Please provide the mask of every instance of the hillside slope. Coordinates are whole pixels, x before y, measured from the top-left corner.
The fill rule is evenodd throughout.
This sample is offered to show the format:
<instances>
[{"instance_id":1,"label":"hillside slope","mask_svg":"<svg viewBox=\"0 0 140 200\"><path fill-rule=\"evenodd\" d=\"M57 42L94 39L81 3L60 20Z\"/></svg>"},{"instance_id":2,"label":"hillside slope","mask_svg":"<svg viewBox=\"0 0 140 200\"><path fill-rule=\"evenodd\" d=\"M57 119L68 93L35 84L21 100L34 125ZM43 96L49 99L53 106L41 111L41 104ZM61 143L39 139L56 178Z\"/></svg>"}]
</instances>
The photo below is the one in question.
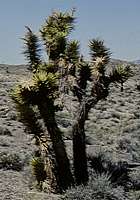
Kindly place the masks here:
<instances>
[{"instance_id":1,"label":"hillside slope","mask_svg":"<svg viewBox=\"0 0 140 200\"><path fill-rule=\"evenodd\" d=\"M108 152L112 159L117 160L123 160L131 162L140 162L140 142L139 144L140 136L140 92L136 87L140 80L140 65L134 65L133 70L135 75L126 83L124 85L124 92L120 93L120 88L112 86L110 90L110 94L106 101L100 101L90 113L89 118L86 123L87 141L87 150L90 155L100 151ZM10 97L10 90L15 83L26 78L29 74L27 67L23 65L17 66L0 65L0 138L0 199L5 200L21 200L19 199L31 200L41 199L47 198L48 199L56 199L56 196L48 196L42 193L38 194L33 188L30 168L29 165L31 157L35 148L32 141L32 138L25 134L23 125L17 121L16 112ZM61 116L61 119L58 118L61 127L66 133L65 138L69 153L71 154L71 137L69 133L71 122L69 113L64 112ZM116 60L111 62L117 62Z\"/></svg>"}]
</instances>

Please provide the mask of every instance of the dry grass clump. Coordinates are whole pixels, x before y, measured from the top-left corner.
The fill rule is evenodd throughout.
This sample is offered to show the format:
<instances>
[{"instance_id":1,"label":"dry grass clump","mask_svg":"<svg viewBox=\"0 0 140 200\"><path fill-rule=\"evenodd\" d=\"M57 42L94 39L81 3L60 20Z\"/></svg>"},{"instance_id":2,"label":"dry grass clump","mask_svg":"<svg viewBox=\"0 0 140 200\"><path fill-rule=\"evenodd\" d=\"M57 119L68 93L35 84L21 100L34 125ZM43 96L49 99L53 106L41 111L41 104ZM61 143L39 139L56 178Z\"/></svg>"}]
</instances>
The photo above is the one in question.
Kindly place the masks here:
<instances>
[{"instance_id":1,"label":"dry grass clump","mask_svg":"<svg viewBox=\"0 0 140 200\"><path fill-rule=\"evenodd\" d=\"M87 185L85 186L81 185L70 189L66 191L66 192L62 198L64 200L127 200L127 197L123 188L123 187L118 186L114 188L110 181L108 176L104 174L100 174L102 175L98 175L91 177Z\"/></svg>"},{"instance_id":2,"label":"dry grass clump","mask_svg":"<svg viewBox=\"0 0 140 200\"><path fill-rule=\"evenodd\" d=\"M10 130L5 126L2 126L1 124L0 129L0 135L3 135L12 136L12 134Z\"/></svg>"},{"instance_id":3,"label":"dry grass clump","mask_svg":"<svg viewBox=\"0 0 140 200\"><path fill-rule=\"evenodd\" d=\"M13 170L18 171L22 170L24 165L23 161L17 153L10 153L4 152L0 152L0 169L9 170Z\"/></svg>"}]
</instances>

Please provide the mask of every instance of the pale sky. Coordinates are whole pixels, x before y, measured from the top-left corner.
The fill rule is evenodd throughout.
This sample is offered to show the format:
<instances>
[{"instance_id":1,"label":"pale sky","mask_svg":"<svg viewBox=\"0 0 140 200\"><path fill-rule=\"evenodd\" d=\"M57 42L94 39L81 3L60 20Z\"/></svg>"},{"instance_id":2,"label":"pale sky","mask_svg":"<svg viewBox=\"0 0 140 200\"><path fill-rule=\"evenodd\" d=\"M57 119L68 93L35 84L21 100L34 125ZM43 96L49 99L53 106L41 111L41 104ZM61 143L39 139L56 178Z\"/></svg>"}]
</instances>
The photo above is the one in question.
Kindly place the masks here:
<instances>
[{"instance_id":1,"label":"pale sky","mask_svg":"<svg viewBox=\"0 0 140 200\"><path fill-rule=\"evenodd\" d=\"M81 52L87 58L89 54L88 46L88 42L90 39L99 37L105 41L106 46L110 48L113 58L121 59L130 61L140 59L140 0L0 0L0 63L17 64L27 63L26 62L22 54L23 42L20 38L24 37L25 31L25 25L30 26L34 32L38 32L39 28L44 22L45 18L50 15L53 10L67 11L74 7L76 8L76 26L74 31L71 37L74 39L78 39L81 43Z\"/></svg>"}]
</instances>

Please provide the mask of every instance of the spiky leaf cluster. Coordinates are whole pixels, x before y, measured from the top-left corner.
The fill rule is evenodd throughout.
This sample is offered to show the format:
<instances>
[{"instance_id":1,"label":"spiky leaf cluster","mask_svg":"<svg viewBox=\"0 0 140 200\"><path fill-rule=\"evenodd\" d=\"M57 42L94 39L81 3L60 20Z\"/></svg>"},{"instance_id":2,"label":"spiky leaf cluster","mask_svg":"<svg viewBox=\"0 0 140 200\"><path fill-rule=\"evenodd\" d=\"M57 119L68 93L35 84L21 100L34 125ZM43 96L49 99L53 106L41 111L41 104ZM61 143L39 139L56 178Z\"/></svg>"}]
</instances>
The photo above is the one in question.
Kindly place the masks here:
<instances>
[{"instance_id":1,"label":"spiky leaf cluster","mask_svg":"<svg viewBox=\"0 0 140 200\"><path fill-rule=\"evenodd\" d=\"M104 58L104 63L105 65L109 63L110 59L110 54L111 56L110 50L107 48L106 47L104 44L104 41L102 40L97 39L94 39L90 40L89 46L90 50L90 54L93 62L94 61L99 57L100 58Z\"/></svg>"},{"instance_id":2,"label":"spiky leaf cluster","mask_svg":"<svg viewBox=\"0 0 140 200\"><path fill-rule=\"evenodd\" d=\"M26 58L29 63L29 69L34 72L36 72L36 71L38 67L41 62L40 57L40 53L41 51L39 41L37 36L33 33L29 27L25 27L27 28L27 32L24 38L23 38L25 47L24 45L25 50L23 51L23 55L24 54Z\"/></svg>"},{"instance_id":3,"label":"spiky leaf cluster","mask_svg":"<svg viewBox=\"0 0 140 200\"><path fill-rule=\"evenodd\" d=\"M87 86L87 81L90 80L91 75L91 71L90 66L87 62L83 61L80 62L78 68L79 66L79 73L78 84L80 88L85 90Z\"/></svg>"},{"instance_id":4,"label":"spiky leaf cluster","mask_svg":"<svg viewBox=\"0 0 140 200\"><path fill-rule=\"evenodd\" d=\"M103 84L105 83L105 79L106 79L105 75L106 71L106 67L110 60L110 56L111 54L109 49L104 45L104 41L103 40L95 39L91 39L89 43L90 53L92 61L90 66L91 72L91 73L93 77L96 81L96 84L98 80L98 83L103 81L104 82Z\"/></svg>"},{"instance_id":5,"label":"spiky leaf cluster","mask_svg":"<svg viewBox=\"0 0 140 200\"><path fill-rule=\"evenodd\" d=\"M73 63L78 62L79 57L80 53L79 52L79 48L80 46L78 41L74 40L69 42L68 42L65 54L67 59L68 59L68 61Z\"/></svg>"},{"instance_id":6,"label":"spiky leaf cluster","mask_svg":"<svg viewBox=\"0 0 140 200\"><path fill-rule=\"evenodd\" d=\"M38 95L41 95L47 98L51 99L55 99L57 97L58 83L57 85L58 81L57 83L58 78L58 74L50 73L52 72L47 73L43 71L39 71L39 72L34 75L33 74L33 79L34 89Z\"/></svg>"},{"instance_id":7,"label":"spiky leaf cluster","mask_svg":"<svg viewBox=\"0 0 140 200\"><path fill-rule=\"evenodd\" d=\"M133 75L132 69L131 69L130 65L121 65L123 64L116 66L112 71L110 75L111 78L113 82L124 83L127 79Z\"/></svg>"},{"instance_id":8,"label":"spiky leaf cluster","mask_svg":"<svg viewBox=\"0 0 140 200\"><path fill-rule=\"evenodd\" d=\"M54 11L52 15L48 17L45 24L43 25L41 30L40 30L42 38L46 47L49 58L49 59L53 60L57 60L59 58L60 54L64 54L66 48L67 42L67 37L74 27L74 19L73 12L71 13L65 12L67 13L58 12Z\"/></svg>"},{"instance_id":9,"label":"spiky leaf cluster","mask_svg":"<svg viewBox=\"0 0 140 200\"><path fill-rule=\"evenodd\" d=\"M45 98L48 99L52 99L52 100L56 98L58 94L57 91L58 86L57 84L57 80L58 78L56 74L49 73L42 71L35 73L30 81L20 84L15 87L12 92L12 97L13 97L15 102L17 102L21 104L25 104L25 103L34 105L38 105L38 104L41 100Z\"/></svg>"},{"instance_id":10,"label":"spiky leaf cluster","mask_svg":"<svg viewBox=\"0 0 140 200\"><path fill-rule=\"evenodd\" d=\"M45 171L44 168L45 167L44 164L43 159L40 157L34 157L31 162L33 175L35 176L39 186L41 187L42 182L46 179L46 175L47 176Z\"/></svg>"}]
</instances>

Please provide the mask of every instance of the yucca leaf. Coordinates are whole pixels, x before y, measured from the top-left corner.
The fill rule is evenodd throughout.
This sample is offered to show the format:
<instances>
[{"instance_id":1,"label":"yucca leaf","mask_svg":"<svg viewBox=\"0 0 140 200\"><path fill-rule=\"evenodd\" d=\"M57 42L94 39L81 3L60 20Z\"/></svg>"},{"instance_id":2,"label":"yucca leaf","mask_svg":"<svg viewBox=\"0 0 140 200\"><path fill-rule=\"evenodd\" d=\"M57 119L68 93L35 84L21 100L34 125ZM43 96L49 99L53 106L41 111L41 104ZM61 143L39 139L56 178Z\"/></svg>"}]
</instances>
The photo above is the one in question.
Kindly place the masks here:
<instances>
[{"instance_id":1,"label":"yucca leaf","mask_svg":"<svg viewBox=\"0 0 140 200\"><path fill-rule=\"evenodd\" d=\"M31 162L32 170L34 176L35 176L38 183L41 188L42 184L41 186L42 182L46 179L46 173L44 168L45 168L43 160L41 157L34 157Z\"/></svg>"},{"instance_id":2,"label":"yucca leaf","mask_svg":"<svg viewBox=\"0 0 140 200\"><path fill-rule=\"evenodd\" d=\"M98 58L96 57L100 58L104 58L104 63L105 65L109 63L110 59L110 57L111 53L109 49L105 47L104 42L105 41L97 39L94 39L90 40L89 44L91 59L92 57L92 61L94 61Z\"/></svg>"},{"instance_id":3,"label":"yucca leaf","mask_svg":"<svg viewBox=\"0 0 140 200\"><path fill-rule=\"evenodd\" d=\"M29 69L34 72L36 71L38 67L41 62L40 56L41 57L40 53L41 51L39 41L37 36L32 32L30 28L26 26L27 32L24 38L22 38L24 42L24 49L23 54L24 54L26 58L29 63Z\"/></svg>"},{"instance_id":4,"label":"yucca leaf","mask_svg":"<svg viewBox=\"0 0 140 200\"><path fill-rule=\"evenodd\" d=\"M77 62L79 59L80 55L79 48L80 46L78 41L74 40L69 42L68 42L65 55L66 55L67 59L71 62Z\"/></svg>"},{"instance_id":5,"label":"yucca leaf","mask_svg":"<svg viewBox=\"0 0 140 200\"><path fill-rule=\"evenodd\" d=\"M117 66L113 68L112 72L110 73L110 77L112 81L112 82L116 82L121 83L126 81L129 77L133 76L133 73L131 67L128 65L117 65Z\"/></svg>"},{"instance_id":6,"label":"yucca leaf","mask_svg":"<svg viewBox=\"0 0 140 200\"><path fill-rule=\"evenodd\" d=\"M46 47L49 58L49 59L53 60L57 60L58 59L60 54L64 54L66 47L66 43L67 37L74 27L74 18L73 13L65 12L67 13L57 12L56 11L50 16L49 16L45 23L40 30L42 38Z\"/></svg>"}]
</instances>

